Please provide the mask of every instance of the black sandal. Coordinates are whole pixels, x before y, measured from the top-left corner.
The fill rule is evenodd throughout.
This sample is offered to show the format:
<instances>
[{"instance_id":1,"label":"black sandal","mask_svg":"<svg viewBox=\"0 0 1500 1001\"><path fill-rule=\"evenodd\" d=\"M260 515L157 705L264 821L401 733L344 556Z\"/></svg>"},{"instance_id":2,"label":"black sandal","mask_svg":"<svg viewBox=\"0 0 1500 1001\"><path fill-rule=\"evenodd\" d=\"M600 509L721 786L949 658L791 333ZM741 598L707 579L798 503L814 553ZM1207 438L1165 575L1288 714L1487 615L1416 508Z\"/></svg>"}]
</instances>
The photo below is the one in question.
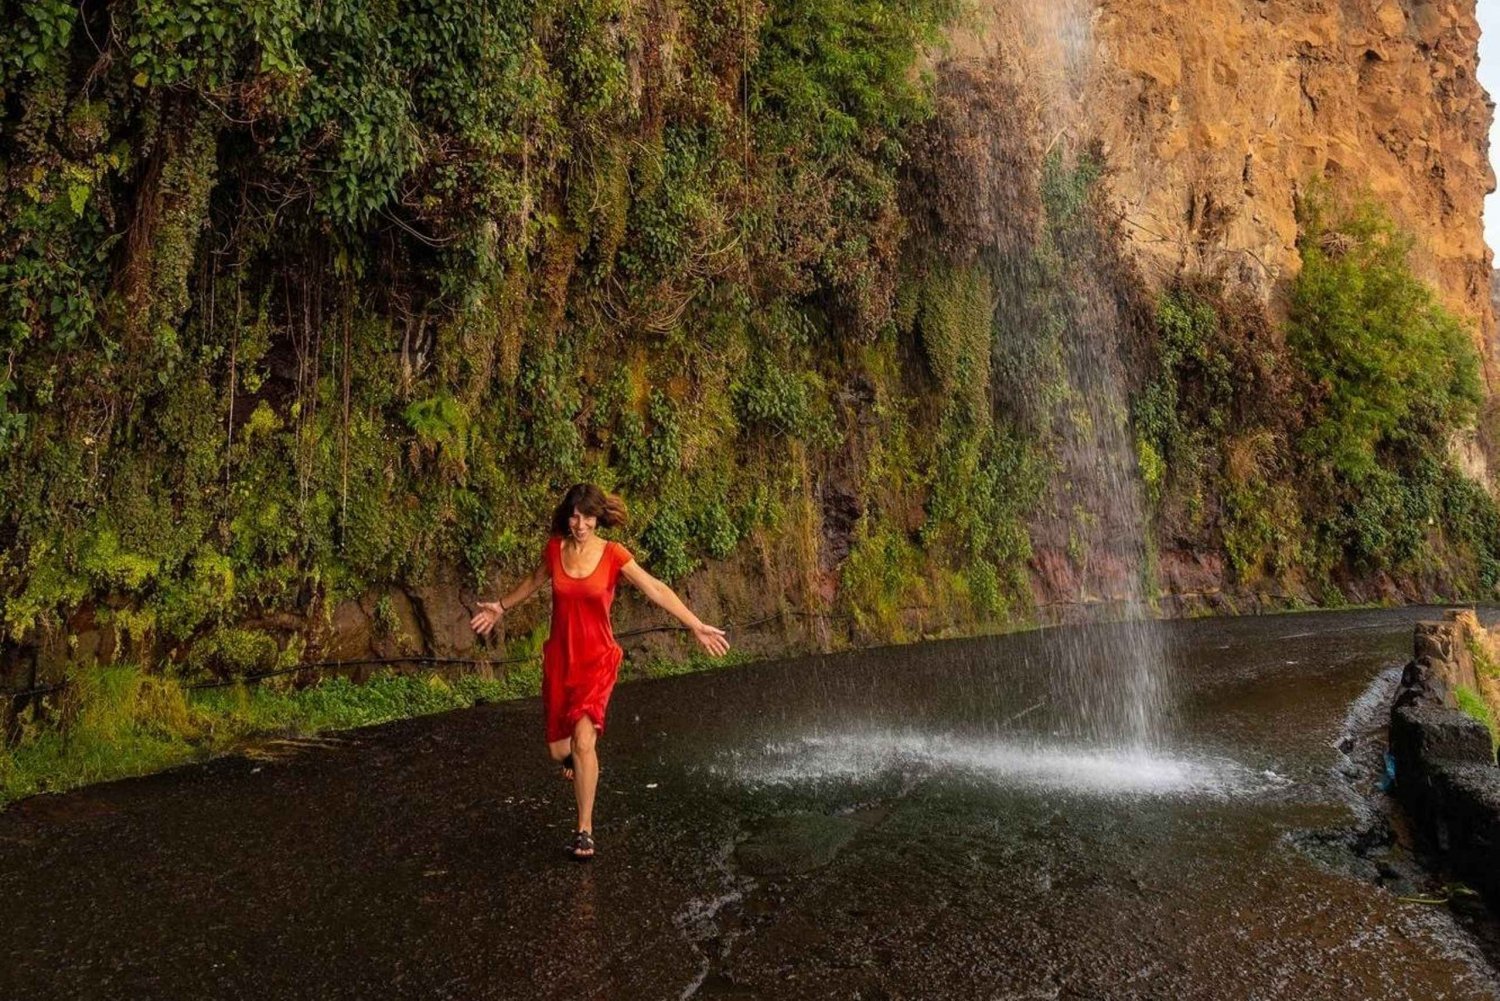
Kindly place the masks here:
<instances>
[{"instance_id":1,"label":"black sandal","mask_svg":"<svg viewBox=\"0 0 1500 1001\"><path fill-rule=\"evenodd\" d=\"M595 844L590 832L581 830L575 832L571 843L566 850L572 859L584 861L591 859L595 853Z\"/></svg>"},{"instance_id":2,"label":"black sandal","mask_svg":"<svg viewBox=\"0 0 1500 1001\"><path fill-rule=\"evenodd\" d=\"M573 777L569 773L576 773L573 755L570 753L560 762L564 780L571 781Z\"/></svg>"}]
</instances>

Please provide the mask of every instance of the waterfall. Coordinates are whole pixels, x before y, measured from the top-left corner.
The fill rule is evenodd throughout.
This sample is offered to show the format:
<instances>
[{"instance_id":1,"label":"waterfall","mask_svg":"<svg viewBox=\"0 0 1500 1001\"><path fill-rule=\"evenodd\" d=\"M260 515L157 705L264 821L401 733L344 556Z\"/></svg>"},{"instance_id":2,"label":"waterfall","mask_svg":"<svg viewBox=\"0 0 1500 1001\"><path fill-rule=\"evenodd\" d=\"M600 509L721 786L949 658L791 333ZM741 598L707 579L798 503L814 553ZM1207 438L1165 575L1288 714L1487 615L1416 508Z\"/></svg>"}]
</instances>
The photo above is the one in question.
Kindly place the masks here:
<instances>
[{"instance_id":1,"label":"waterfall","mask_svg":"<svg viewBox=\"0 0 1500 1001\"><path fill-rule=\"evenodd\" d=\"M1044 146L1042 197L1048 213L1044 231L1030 261L1010 261L998 269L1001 291L997 355L1013 354L1007 367L1018 374L1034 426L1046 437L1056 464L1049 511L1043 513L1042 538L1066 552L1074 593L1064 598L1092 611L1091 618L1112 620L1110 627L1070 631L1046 670L1067 736L1089 742L1141 747L1157 744L1166 713L1169 657L1149 602L1152 551L1142 487L1130 425L1125 358L1127 321L1121 312L1117 283L1133 279L1120 275L1117 247L1093 214L1089 191L1100 166L1091 159L1085 94L1094 63L1093 0L1023 0L1015 6L1012 36L1027 63L1026 79L1036 103ZM1007 305L1024 304L1043 321L1015 324L1016 337L1006 340ZM1054 372L1038 371L1038 360L1051 357Z\"/></svg>"}]
</instances>

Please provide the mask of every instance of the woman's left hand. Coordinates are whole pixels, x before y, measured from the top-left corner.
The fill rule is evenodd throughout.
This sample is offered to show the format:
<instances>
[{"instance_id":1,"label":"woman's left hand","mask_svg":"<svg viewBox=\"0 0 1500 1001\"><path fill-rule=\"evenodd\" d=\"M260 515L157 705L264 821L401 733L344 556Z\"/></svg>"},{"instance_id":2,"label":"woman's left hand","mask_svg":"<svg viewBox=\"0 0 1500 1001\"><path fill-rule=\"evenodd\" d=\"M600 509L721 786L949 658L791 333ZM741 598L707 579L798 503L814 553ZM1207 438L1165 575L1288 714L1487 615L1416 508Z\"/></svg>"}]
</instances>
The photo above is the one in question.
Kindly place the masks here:
<instances>
[{"instance_id":1,"label":"woman's left hand","mask_svg":"<svg viewBox=\"0 0 1500 1001\"><path fill-rule=\"evenodd\" d=\"M692 630L699 643L713 656L723 656L730 648L725 631L717 627L705 624L701 624Z\"/></svg>"}]
</instances>

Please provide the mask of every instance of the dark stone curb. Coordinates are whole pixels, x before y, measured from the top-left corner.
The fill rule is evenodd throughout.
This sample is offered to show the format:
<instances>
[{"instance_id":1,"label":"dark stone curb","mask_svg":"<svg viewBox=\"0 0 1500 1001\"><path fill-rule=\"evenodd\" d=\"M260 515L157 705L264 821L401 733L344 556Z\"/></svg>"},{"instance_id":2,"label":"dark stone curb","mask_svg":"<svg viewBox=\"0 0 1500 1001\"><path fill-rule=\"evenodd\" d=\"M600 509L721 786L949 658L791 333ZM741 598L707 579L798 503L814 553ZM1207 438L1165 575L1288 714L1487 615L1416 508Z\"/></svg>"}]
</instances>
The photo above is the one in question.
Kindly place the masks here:
<instances>
[{"instance_id":1,"label":"dark stone curb","mask_svg":"<svg viewBox=\"0 0 1500 1001\"><path fill-rule=\"evenodd\" d=\"M1429 662L1412 661L1403 674L1402 684L1391 710L1389 744L1395 767L1394 792L1425 848L1435 852L1452 872L1481 893L1492 910L1500 914L1500 774L1488 729L1451 705L1447 685Z\"/></svg>"}]
</instances>

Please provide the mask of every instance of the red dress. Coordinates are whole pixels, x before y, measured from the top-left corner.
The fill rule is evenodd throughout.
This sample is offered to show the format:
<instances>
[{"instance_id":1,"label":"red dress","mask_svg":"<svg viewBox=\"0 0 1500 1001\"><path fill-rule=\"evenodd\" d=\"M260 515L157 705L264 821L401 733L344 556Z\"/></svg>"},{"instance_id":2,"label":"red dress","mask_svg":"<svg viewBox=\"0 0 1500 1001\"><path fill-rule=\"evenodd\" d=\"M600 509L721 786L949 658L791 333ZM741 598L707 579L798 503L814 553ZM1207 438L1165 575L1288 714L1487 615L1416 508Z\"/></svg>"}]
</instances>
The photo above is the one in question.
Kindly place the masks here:
<instances>
[{"instance_id":1,"label":"red dress","mask_svg":"<svg viewBox=\"0 0 1500 1001\"><path fill-rule=\"evenodd\" d=\"M602 733L607 706L624 653L613 637L609 613L621 568L634 558L622 545L607 541L599 563L586 578L571 577L562 566L561 539L553 536L545 547L544 558L550 570L553 590L550 636L543 646L542 692L546 719L546 738L548 743L570 737L578 720L587 715Z\"/></svg>"}]
</instances>

